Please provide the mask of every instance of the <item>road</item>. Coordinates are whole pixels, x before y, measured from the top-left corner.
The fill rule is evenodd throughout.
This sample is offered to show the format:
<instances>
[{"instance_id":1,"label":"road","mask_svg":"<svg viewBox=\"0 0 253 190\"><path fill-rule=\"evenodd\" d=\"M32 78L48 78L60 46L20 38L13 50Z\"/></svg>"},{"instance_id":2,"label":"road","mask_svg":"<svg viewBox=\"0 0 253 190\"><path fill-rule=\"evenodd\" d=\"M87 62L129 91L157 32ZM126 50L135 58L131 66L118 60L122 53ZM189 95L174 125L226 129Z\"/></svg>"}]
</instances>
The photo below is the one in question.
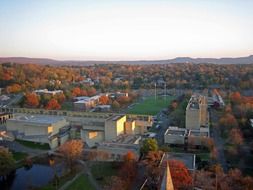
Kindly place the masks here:
<instances>
[{"instance_id":1,"label":"road","mask_svg":"<svg viewBox=\"0 0 253 190\"><path fill-rule=\"evenodd\" d=\"M228 168L224 152L224 141L221 136L221 132L217 124L219 119L219 117L216 111L214 110L213 110L210 112L211 120L213 124L212 132L215 146L217 150L217 157L218 161L222 167L225 173L226 172L228 171Z\"/></svg>"},{"instance_id":2,"label":"road","mask_svg":"<svg viewBox=\"0 0 253 190\"><path fill-rule=\"evenodd\" d=\"M158 143L160 146L164 144L164 134L168 127L170 122L170 119L169 119L167 114L164 114L162 111L157 114L157 119L159 123L160 121L160 128L155 131L157 135L156 134L156 139Z\"/></svg>"}]
</instances>

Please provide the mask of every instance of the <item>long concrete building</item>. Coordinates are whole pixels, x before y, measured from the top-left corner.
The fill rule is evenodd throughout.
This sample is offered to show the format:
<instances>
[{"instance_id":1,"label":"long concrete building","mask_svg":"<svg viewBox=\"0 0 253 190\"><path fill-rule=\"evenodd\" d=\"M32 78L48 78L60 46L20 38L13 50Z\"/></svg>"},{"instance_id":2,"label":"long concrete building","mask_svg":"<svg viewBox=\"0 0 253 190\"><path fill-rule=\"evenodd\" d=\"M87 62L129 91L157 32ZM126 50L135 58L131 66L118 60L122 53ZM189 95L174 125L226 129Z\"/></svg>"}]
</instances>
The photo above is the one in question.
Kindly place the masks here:
<instances>
[{"instance_id":1,"label":"long concrete building","mask_svg":"<svg viewBox=\"0 0 253 190\"><path fill-rule=\"evenodd\" d=\"M74 111L54 110L35 109L17 108L5 108L1 111L13 113L15 116L27 114L28 115L33 115L53 116L55 117L60 116L66 119L72 129L77 129L75 130L71 130L71 138L80 138L90 147L94 146L105 141L111 141L121 134L144 134L152 125L152 121L151 116L143 115L130 115L110 113L100 113L78 112ZM36 127L33 128L37 131ZM19 125L19 123L16 124Z\"/></svg>"},{"instance_id":2,"label":"long concrete building","mask_svg":"<svg viewBox=\"0 0 253 190\"><path fill-rule=\"evenodd\" d=\"M51 116L33 115L14 115L14 117L7 120L6 123L6 127L8 132L12 132L16 139L46 144L49 144L50 148L53 149L64 143L69 137L69 135L67 131L69 130L69 122L67 122L65 118L57 116L56 117Z\"/></svg>"}]
</instances>

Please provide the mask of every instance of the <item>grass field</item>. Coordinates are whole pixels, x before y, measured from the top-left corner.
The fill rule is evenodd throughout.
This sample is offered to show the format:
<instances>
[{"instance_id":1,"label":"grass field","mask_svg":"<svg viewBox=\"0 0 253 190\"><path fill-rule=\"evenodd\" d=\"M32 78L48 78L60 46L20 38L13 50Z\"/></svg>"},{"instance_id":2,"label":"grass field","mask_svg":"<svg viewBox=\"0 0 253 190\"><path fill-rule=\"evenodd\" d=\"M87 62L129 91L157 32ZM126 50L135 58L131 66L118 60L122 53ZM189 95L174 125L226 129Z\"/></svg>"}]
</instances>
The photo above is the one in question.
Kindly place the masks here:
<instances>
[{"instance_id":1,"label":"grass field","mask_svg":"<svg viewBox=\"0 0 253 190\"><path fill-rule=\"evenodd\" d=\"M118 169L114 167L112 162L97 162L97 163L92 165L91 170L92 174L97 181L101 186L104 186L108 180L109 180L111 176L117 175ZM102 179L99 179L100 178Z\"/></svg>"},{"instance_id":2,"label":"grass field","mask_svg":"<svg viewBox=\"0 0 253 190\"><path fill-rule=\"evenodd\" d=\"M72 111L73 109L73 103L71 102L65 102L61 105L61 109L64 110Z\"/></svg>"},{"instance_id":3,"label":"grass field","mask_svg":"<svg viewBox=\"0 0 253 190\"><path fill-rule=\"evenodd\" d=\"M13 152L12 154L14 159L17 161L25 159L28 155L27 153L19 152Z\"/></svg>"},{"instance_id":4,"label":"grass field","mask_svg":"<svg viewBox=\"0 0 253 190\"><path fill-rule=\"evenodd\" d=\"M154 98L156 97L149 97L145 99L141 102L137 103L131 108L129 109L127 113L132 114L140 114L155 115L164 108L167 108L172 100L175 98L171 96L167 96L166 98L162 97L157 97L157 99Z\"/></svg>"},{"instance_id":5,"label":"grass field","mask_svg":"<svg viewBox=\"0 0 253 190\"><path fill-rule=\"evenodd\" d=\"M83 174L84 175L79 176L67 189L68 190L82 190L80 189L87 190L95 190L95 189L90 182L87 176Z\"/></svg>"},{"instance_id":6,"label":"grass field","mask_svg":"<svg viewBox=\"0 0 253 190\"><path fill-rule=\"evenodd\" d=\"M47 150L51 149L50 148L48 144L41 144L28 141L20 140L16 139L17 142L27 147L35 149Z\"/></svg>"}]
</instances>

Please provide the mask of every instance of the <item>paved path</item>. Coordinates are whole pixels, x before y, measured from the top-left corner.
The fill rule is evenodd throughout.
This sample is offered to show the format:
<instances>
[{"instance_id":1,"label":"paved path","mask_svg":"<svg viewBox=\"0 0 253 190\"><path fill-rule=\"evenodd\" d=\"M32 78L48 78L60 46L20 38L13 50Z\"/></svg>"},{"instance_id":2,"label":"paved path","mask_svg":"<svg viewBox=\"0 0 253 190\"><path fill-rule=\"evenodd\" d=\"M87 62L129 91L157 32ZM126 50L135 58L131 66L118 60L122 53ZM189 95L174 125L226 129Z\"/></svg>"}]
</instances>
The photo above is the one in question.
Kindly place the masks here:
<instances>
[{"instance_id":1,"label":"paved path","mask_svg":"<svg viewBox=\"0 0 253 190\"><path fill-rule=\"evenodd\" d=\"M86 162L82 161L84 160L79 160L78 162L83 165L84 169L85 173L86 171L86 175L87 175L89 180L93 186L96 190L100 190L102 189L99 184L98 184L96 180L93 176L91 172L89 167L87 166Z\"/></svg>"}]
</instances>

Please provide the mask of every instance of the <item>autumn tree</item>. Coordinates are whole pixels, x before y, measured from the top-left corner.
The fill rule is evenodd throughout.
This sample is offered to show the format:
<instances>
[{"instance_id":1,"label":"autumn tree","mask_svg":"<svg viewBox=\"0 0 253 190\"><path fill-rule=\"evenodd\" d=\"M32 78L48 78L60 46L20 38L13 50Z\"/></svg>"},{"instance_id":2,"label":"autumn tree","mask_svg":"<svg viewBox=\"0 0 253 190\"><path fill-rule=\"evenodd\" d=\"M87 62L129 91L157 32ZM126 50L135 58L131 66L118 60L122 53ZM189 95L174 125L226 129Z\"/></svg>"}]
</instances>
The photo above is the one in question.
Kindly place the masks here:
<instances>
[{"instance_id":1,"label":"autumn tree","mask_svg":"<svg viewBox=\"0 0 253 190\"><path fill-rule=\"evenodd\" d=\"M111 182L107 184L106 184L104 188L102 189L107 190L128 190L127 184L126 180L121 178L122 177L116 176L112 176L109 181Z\"/></svg>"},{"instance_id":2,"label":"autumn tree","mask_svg":"<svg viewBox=\"0 0 253 190\"><path fill-rule=\"evenodd\" d=\"M108 96L103 95L103 97L102 95L99 99L100 104L104 105L108 104L109 100Z\"/></svg>"},{"instance_id":3,"label":"autumn tree","mask_svg":"<svg viewBox=\"0 0 253 190\"><path fill-rule=\"evenodd\" d=\"M240 93L239 92L235 92L231 94L230 97L231 101L236 104L240 103L242 98Z\"/></svg>"},{"instance_id":4,"label":"autumn tree","mask_svg":"<svg viewBox=\"0 0 253 190\"><path fill-rule=\"evenodd\" d=\"M53 110L57 110L61 108L61 106L56 99L55 100L54 98L50 100L47 104L46 109Z\"/></svg>"},{"instance_id":5,"label":"autumn tree","mask_svg":"<svg viewBox=\"0 0 253 190\"><path fill-rule=\"evenodd\" d=\"M17 84L13 84L9 86L6 88L7 93L17 93L21 91L22 90L21 85Z\"/></svg>"},{"instance_id":6,"label":"autumn tree","mask_svg":"<svg viewBox=\"0 0 253 190\"><path fill-rule=\"evenodd\" d=\"M127 152L123 157L123 163L121 167L120 172L121 178L126 180L127 181L127 185L129 186L133 180L136 175L137 171L137 167L136 156L133 152Z\"/></svg>"},{"instance_id":7,"label":"autumn tree","mask_svg":"<svg viewBox=\"0 0 253 190\"><path fill-rule=\"evenodd\" d=\"M222 131L224 132L225 131L238 126L237 120L236 119L233 114L229 113L227 113L222 117L220 118L219 123L220 126Z\"/></svg>"},{"instance_id":8,"label":"autumn tree","mask_svg":"<svg viewBox=\"0 0 253 190\"><path fill-rule=\"evenodd\" d=\"M115 99L112 104L112 108L115 110L118 110L120 107L120 105Z\"/></svg>"},{"instance_id":9,"label":"autumn tree","mask_svg":"<svg viewBox=\"0 0 253 190\"><path fill-rule=\"evenodd\" d=\"M96 93L96 89L92 87L88 89L87 92L88 96L94 96Z\"/></svg>"},{"instance_id":10,"label":"autumn tree","mask_svg":"<svg viewBox=\"0 0 253 190\"><path fill-rule=\"evenodd\" d=\"M65 97L64 93L59 93L55 95L54 98L61 104L65 101L66 97Z\"/></svg>"},{"instance_id":11,"label":"autumn tree","mask_svg":"<svg viewBox=\"0 0 253 190\"><path fill-rule=\"evenodd\" d=\"M82 95L81 94L81 89L78 87L76 87L72 89L72 96L74 97Z\"/></svg>"},{"instance_id":12,"label":"autumn tree","mask_svg":"<svg viewBox=\"0 0 253 190\"><path fill-rule=\"evenodd\" d=\"M230 142L231 142L236 145L242 145L243 143L243 136L241 130L238 128L233 128L229 133Z\"/></svg>"},{"instance_id":13,"label":"autumn tree","mask_svg":"<svg viewBox=\"0 0 253 190\"><path fill-rule=\"evenodd\" d=\"M131 103L131 98L126 96L121 96L117 98L117 102L121 105L125 105L129 103L130 101Z\"/></svg>"},{"instance_id":14,"label":"autumn tree","mask_svg":"<svg viewBox=\"0 0 253 190\"><path fill-rule=\"evenodd\" d=\"M172 112L173 111L178 107L178 101L177 100L173 100L170 105L169 108Z\"/></svg>"},{"instance_id":15,"label":"autumn tree","mask_svg":"<svg viewBox=\"0 0 253 190\"><path fill-rule=\"evenodd\" d=\"M75 161L82 157L81 156L83 151L83 142L80 140L71 140L66 142L58 148L61 154L63 154L63 158L64 158L67 165L70 169L72 172L73 168L74 161Z\"/></svg>"},{"instance_id":16,"label":"autumn tree","mask_svg":"<svg viewBox=\"0 0 253 190\"><path fill-rule=\"evenodd\" d=\"M128 151L123 157L123 160L126 162L136 161L137 157L136 158L136 153L135 155L132 151Z\"/></svg>"},{"instance_id":17,"label":"autumn tree","mask_svg":"<svg viewBox=\"0 0 253 190\"><path fill-rule=\"evenodd\" d=\"M161 151L149 151L145 157L144 158L142 162L144 164L145 168L145 176L147 177L148 181L147 185L149 188L150 189L157 189L157 188L159 185L160 176L162 175L161 171L162 171L160 167L159 166L160 163L163 155L163 152Z\"/></svg>"},{"instance_id":18,"label":"autumn tree","mask_svg":"<svg viewBox=\"0 0 253 190\"><path fill-rule=\"evenodd\" d=\"M168 161L170 170L173 183L174 189L177 190L184 188L186 188L192 186L192 178L187 168L183 162L176 160L170 160Z\"/></svg>"},{"instance_id":19,"label":"autumn tree","mask_svg":"<svg viewBox=\"0 0 253 190\"><path fill-rule=\"evenodd\" d=\"M4 177L8 175L15 167L15 162L11 153L11 152L8 151L8 149L0 146L0 177Z\"/></svg>"},{"instance_id":20,"label":"autumn tree","mask_svg":"<svg viewBox=\"0 0 253 190\"><path fill-rule=\"evenodd\" d=\"M146 154L150 151L157 151L158 149L158 145L156 139L148 138L144 140L141 147L140 152L145 155L148 155Z\"/></svg>"},{"instance_id":21,"label":"autumn tree","mask_svg":"<svg viewBox=\"0 0 253 190\"><path fill-rule=\"evenodd\" d=\"M39 96L34 93L27 93L25 96L25 102L28 106L33 107L38 107L40 103L39 98Z\"/></svg>"}]
</instances>

